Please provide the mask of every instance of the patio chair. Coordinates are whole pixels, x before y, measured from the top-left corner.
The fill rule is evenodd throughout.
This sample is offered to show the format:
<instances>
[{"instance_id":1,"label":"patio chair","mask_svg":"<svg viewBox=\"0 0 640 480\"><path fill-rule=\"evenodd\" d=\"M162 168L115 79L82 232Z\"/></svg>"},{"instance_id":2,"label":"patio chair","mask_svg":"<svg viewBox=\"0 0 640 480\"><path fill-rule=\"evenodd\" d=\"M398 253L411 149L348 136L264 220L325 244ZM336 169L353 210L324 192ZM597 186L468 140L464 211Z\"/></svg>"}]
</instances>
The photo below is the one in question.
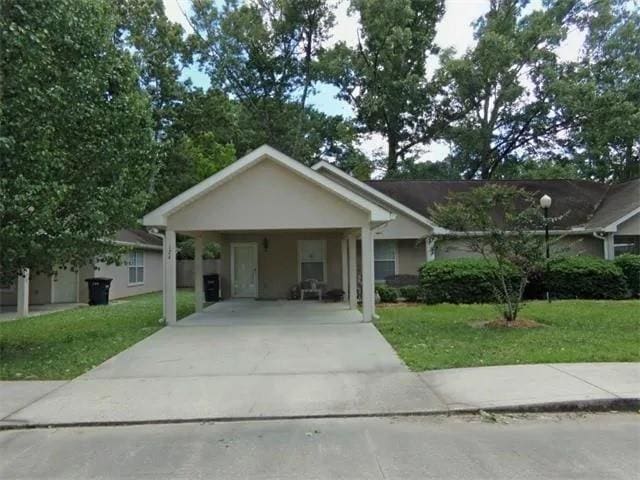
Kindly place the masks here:
<instances>
[{"instance_id":1,"label":"patio chair","mask_svg":"<svg viewBox=\"0 0 640 480\"><path fill-rule=\"evenodd\" d=\"M322 301L322 283L315 279L308 279L301 282L300 293L300 300L303 301L305 297L305 293L309 294L310 293L317 295L319 300Z\"/></svg>"}]
</instances>

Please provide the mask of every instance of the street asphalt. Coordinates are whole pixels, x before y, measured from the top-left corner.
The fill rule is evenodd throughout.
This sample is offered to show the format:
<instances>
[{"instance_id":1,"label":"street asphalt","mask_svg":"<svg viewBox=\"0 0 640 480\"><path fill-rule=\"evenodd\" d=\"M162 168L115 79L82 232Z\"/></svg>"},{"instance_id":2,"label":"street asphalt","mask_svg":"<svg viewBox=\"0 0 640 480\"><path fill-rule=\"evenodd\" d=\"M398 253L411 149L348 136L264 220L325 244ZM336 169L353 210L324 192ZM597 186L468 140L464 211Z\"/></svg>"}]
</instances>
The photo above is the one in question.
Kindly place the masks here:
<instances>
[{"instance_id":1,"label":"street asphalt","mask_svg":"<svg viewBox=\"0 0 640 480\"><path fill-rule=\"evenodd\" d=\"M553 414L408 417L286 420L188 424L17 430L0 432L0 478L5 479L201 479L441 479L500 479L593 480L635 479L640 477L640 416L636 413L603 413L599 414Z\"/></svg>"}]
</instances>

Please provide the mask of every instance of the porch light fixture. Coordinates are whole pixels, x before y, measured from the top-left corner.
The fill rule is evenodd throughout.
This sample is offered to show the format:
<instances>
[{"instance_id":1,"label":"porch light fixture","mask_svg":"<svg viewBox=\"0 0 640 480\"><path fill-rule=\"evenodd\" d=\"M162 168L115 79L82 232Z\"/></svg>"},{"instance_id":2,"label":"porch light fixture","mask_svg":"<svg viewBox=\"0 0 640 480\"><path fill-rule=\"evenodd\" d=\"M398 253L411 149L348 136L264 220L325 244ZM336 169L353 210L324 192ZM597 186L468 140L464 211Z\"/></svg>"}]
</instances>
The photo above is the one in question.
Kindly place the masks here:
<instances>
[{"instance_id":1,"label":"porch light fixture","mask_svg":"<svg viewBox=\"0 0 640 480\"><path fill-rule=\"evenodd\" d=\"M263 238L263 247L266 253L266 250L267 252L269 246L269 242L267 238L265 238L267 237Z\"/></svg>"}]
</instances>

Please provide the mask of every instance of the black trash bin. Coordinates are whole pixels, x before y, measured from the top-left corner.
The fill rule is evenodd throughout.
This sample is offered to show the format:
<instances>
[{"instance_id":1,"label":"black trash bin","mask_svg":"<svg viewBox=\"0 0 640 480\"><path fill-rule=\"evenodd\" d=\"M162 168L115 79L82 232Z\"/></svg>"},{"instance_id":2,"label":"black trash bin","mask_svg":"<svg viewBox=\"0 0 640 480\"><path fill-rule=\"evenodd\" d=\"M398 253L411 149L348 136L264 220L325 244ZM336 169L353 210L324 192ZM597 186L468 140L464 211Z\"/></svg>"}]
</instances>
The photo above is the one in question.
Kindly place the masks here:
<instances>
[{"instance_id":1,"label":"black trash bin","mask_svg":"<svg viewBox=\"0 0 640 480\"><path fill-rule=\"evenodd\" d=\"M111 278L95 277L97 278L91 278L84 280L88 283L89 295L89 305L107 305L109 302L109 294L110 284L112 280Z\"/></svg>"},{"instance_id":2,"label":"black trash bin","mask_svg":"<svg viewBox=\"0 0 640 480\"><path fill-rule=\"evenodd\" d=\"M208 274L203 276L204 290L205 302L216 302L220 300L219 293L219 274Z\"/></svg>"}]
</instances>

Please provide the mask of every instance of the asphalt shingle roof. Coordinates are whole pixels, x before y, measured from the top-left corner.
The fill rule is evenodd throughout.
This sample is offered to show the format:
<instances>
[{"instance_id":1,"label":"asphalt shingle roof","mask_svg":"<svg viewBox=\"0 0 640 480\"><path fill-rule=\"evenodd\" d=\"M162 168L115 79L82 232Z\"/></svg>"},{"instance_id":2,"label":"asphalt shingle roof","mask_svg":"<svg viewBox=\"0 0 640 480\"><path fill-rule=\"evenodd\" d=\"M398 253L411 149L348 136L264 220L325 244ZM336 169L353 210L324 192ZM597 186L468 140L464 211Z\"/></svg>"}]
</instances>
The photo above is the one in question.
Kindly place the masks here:
<instances>
[{"instance_id":1,"label":"asphalt shingle roof","mask_svg":"<svg viewBox=\"0 0 640 480\"><path fill-rule=\"evenodd\" d=\"M120 241L146 245L157 246L162 246L162 240L143 229L122 229L116 233L115 240Z\"/></svg>"},{"instance_id":2,"label":"asphalt shingle roof","mask_svg":"<svg viewBox=\"0 0 640 480\"><path fill-rule=\"evenodd\" d=\"M451 194L467 191L488 184L501 184L521 188L537 196L548 195L552 198L552 205L549 210L550 217L562 217L554 227L566 229L576 227L597 228L608 224L640 205L640 178L622 184L610 185L583 180L503 180L491 181L473 180L463 181L395 180L374 180L365 182L370 186L417 212L428 217L428 210L438 203L444 203Z\"/></svg>"}]
</instances>

